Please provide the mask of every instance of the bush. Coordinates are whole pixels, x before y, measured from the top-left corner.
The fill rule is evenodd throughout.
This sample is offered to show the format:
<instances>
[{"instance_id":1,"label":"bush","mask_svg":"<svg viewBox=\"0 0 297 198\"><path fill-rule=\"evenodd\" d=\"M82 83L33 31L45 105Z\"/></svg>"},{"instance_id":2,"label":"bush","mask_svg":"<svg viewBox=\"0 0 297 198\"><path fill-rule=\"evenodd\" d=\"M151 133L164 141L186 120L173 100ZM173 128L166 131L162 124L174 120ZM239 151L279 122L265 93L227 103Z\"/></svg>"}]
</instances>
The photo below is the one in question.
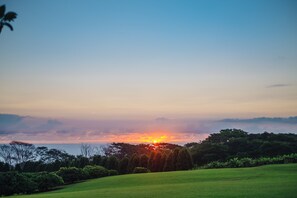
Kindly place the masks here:
<instances>
[{"instance_id":1,"label":"bush","mask_svg":"<svg viewBox=\"0 0 297 198\"><path fill-rule=\"evenodd\" d=\"M118 174L120 173L116 170L108 170L109 174L109 176L119 175Z\"/></svg>"},{"instance_id":2,"label":"bush","mask_svg":"<svg viewBox=\"0 0 297 198\"><path fill-rule=\"evenodd\" d=\"M0 196L5 195L21 194L20 193L26 194L34 192L37 188L37 186L35 182L33 181L32 177L30 177L24 174L22 174L15 172L7 172L3 173L0 173L0 187L1 185L0 192Z\"/></svg>"},{"instance_id":3,"label":"bush","mask_svg":"<svg viewBox=\"0 0 297 198\"><path fill-rule=\"evenodd\" d=\"M40 191L46 191L54 187L59 186L64 184L64 182L62 178L54 173L49 173L43 172L41 173L40 173L36 176L35 181L37 184L39 192Z\"/></svg>"},{"instance_id":4,"label":"bush","mask_svg":"<svg viewBox=\"0 0 297 198\"><path fill-rule=\"evenodd\" d=\"M77 181L82 180L86 178L87 178L87 174L81 169L74 167L61 167L57 173L55 173L63 179L65 183L73 183Z\"/></svg>"},{"instance_id":5,"label":"bush","mask_svg":"<svg viewBox=\"0 0 297 198\"><path fill-rule=\"evenodd\" d=\"M225 162L219 162L217 161L211 162L204 166L204 168L226 168L249 167L265 165L270 164L280 164L293 163L297 163L297 154L293 154L295 153L292 154L274 157L261 157L256 159L248 158L240 158L242 159L237 158L233 158Z\"/></svg>"},{"instance_id":6,"label":"bush","mask_svg":"<svg viewBox=\"0 0 297 198\"><path fill-rule=\"evenodd\" d=\"M147 168L143 167L135 167L133 171L133 173L148 173L151 171Z\"/></svg>"},{"instance_id":7,"label":"bush","mask_svg":"<svg viewBox=\"0 0 297 198\"><path fill-rule=\"evenodd\" d=\"M95 178L104 177L109 175L109 173L107 169L101 166L93 165L95 166L90 165L83 167L83 170L86 174L88 178Z\"/></svg>"}]
</instances>

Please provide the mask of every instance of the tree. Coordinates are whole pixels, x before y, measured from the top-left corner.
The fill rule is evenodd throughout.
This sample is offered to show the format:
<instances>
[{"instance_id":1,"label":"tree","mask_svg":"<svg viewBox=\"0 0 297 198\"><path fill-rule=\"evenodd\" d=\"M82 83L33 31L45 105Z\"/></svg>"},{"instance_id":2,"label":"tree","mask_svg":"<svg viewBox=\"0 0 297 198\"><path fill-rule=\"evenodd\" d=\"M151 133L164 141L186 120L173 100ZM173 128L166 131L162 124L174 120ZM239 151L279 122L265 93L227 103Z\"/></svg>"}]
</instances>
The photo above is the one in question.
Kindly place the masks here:
<instances>
[{"instance_id":1,"label":"tree","mask_svg":"<svg viewBox=\"0 0 297 198\"><path fill-rule=\"evenodd\" d=\"M133 154L129 161L129 169L128 167L129 171L129 172L133 172L134 168L139 166L139 164L140 160L137 154Z\"/></svg>"},{"instance_id":2,"label":"tree","mask_svg":"<svg viewBox=\"0 0 297 198\"><path fill-rule=\"evenodd\" d=\"M166 163L167 155L164 153L163 153L161 158L160 167L159 165L159 170L161 173L164 169L165 163Z\"/></svg>"},{"instance_id":3,"label":"tree","mask_svg":"<svg viewBox=\"0 0 297 198\"><path fill-rule=\"evenodd\" d=\"M162 154L159 152L158 151L154 157L153 164L151 171L154 172L158 172L162 171L161 165L162 163Z\"/></svg>"},{"instance_id":4,"label":"tree","mask_svg":"<svg viewBox=\"0 0 297 198\"><path fill-rule=\"evenodd\" d=\"M173 151L173 162L174 170L176 170L177 162L178 155L180 150L180 148L175 148Z\"/></svg>"},{"instance_id":5,"label":"tree","mask_svg":"<svg viewBox=\"0 0 297 198\"><path fill-rule=\"evenodd\" d=\"M83 168L88 165L90 164L89 158L81 156L82 155L80 155L76 157L73 163L74 166L79 168Z\"/></svg>"},{"instance_id":6,"label":"tree","mask_svg":"<svg viewBox=\"0 0 297 198\"><path fill-rule=\"evenodd\" d=\"M128 172L129 159L126 157L124 157L124 158L120 160L119 165L119 173L122 174L127 174Z\"/></svg>"},{"instance_id":7,"label":"tree","mask_svg":"<svg viewBox=\"0 0 297 198\"><path fill-rule=\"evenodd\" d=\"M184 148L180 150L178 154L177 161L177 170L188 170L193 168L193 163L192 158L188 150L189 149Z\"/></svg>"},{"instance_id":8,"label":"tree","mask_svg":"<svg viewBox=\"0 0 297 198\"><path fill-rule=\"evenodd\" d=\"M142 167L143 167L147 168L148 166L148 161L149 159L147 155L143 154L142 156L141 154L139 166Z\"/></svg>"},{"instance_id":9,"label":"tree","mask_svg":"<svg viewBox=\"0 0 297 198\"><path fill-rule=\"evenodd\" d=\"M9 12L5 13L6 9L6 7L7 6L4 5L0 6L0 33L1 33L4 26L8 27L12 32L13 30L13 26L8 22L14 21L15 18L16 20L17 14L14 12Z\"/></svg>"},{"instance_id":10,"label":"tree","mask_svg":"<svg viewBox=\"0 0 297 198\"><path fill-rule=\"evenodd\" d=\"M23 163L28 161L30 160L34 160L36 159L36 155L34 155L35 150L35 146L33 144L17 141L13 141L8 145L10 145L12 150L13 158L15 161L17 163L21 165L21 168L23 168Z\"/></svg>"},{"instance_id":11,"label":"tree","mask_svg":"<svg viewBox=\"0 0 297 198\"><path fill-rule=\"evenodd\" d=\"M88 158L92 156L94 152L94 150L90 144L81 144L80 151L81 149L81 154L83 157L87 157Z\"/></svg>"},{"instance_id":12,"label":"tree","mask_svg":"<svg viewBox=\"0 0 297 198\"><path fill-rule=\"evenodd\" d=\"M7 163L1 162L0 160L0 172L8 172L10 169L10 165Z\"/></svg>"},{"instance_id":13,"label":"tree","mask_svg":"<svg viewBox=\"0 0 297 198\"><path fill-rule=\"evenodd\" d=\"M154 162L155 154L155 152L151 152L148 163L148 169L152 171Z\"/></svg>"},{"instance_id":14,"label":"tree","mask_svg":"<svg viewBox=\"0 0 297 198\"><path fill-rule=\"evenodd\" d=\"M173 152L172 152L167 156L163 170L166 171L174 171L175 169L173 154Z\"/></svg>"},{"instance_id":15,"label":"tree","mask_svg":"<svg viewBox=\"0 0 297 198\"><path fill-rule=\"evenodd\" d=\"M3 162L10 164L8 165L12 165L13 157L13 151L11 146L9 145L0 145L0 157L3 157L1 158L5 161Z\"/></svg>"},{"instance_id":16,"label":"tree","mask_svg":"<svg viewBox=\"0 0 297 198\"><path fill-rule=\"evenodd\" d=\"M108 158L107 163L107 169L112 170L118 170L119 163L118 159L114 156L112 156Z\"/></svg>"},{"instance_id":17,"label":"tree","mask_svg":"<svg viewBox=\"0 0 297 198\"><path fill-rule=\"evenodd\" d=\"M95 165L100 165L101 163L101 155L94 155L92 158L92 164Z\"/></svg>"}]
</instances>

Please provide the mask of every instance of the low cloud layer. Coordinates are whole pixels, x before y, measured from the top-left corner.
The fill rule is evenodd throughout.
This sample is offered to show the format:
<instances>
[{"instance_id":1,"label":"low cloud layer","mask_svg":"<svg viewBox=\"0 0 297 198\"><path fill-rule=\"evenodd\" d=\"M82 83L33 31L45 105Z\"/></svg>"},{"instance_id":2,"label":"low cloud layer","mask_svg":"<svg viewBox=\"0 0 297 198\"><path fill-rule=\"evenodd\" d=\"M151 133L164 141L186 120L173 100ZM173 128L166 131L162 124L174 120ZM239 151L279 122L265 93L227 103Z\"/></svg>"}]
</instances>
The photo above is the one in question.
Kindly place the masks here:
<instances>
[{"instance_id":1,"label":"low cloud layer","mask_svg":"<svg viewBox=\"0 0 297 198\"><path fill-rule=\"evenodd\" d=\"M213 120L180 120L164 118L164 117L153 120L92 120L64 120L48 119L25 116L0 114L0 143L6 143L14 140L25 141L33 143L72 143L91 142L95 143L122 142L138 143L143 142L149 142L155 139L162 137L162 141L177 143L183 143L203 140L211 133L218 132L222 129L231 128L239 128L252 133L257 133L265 131L279 133L297 133L297 117L279 118L271 118L235 119Z\"/></svg>"},{"instance_id":2,"label":"low cloud layer","mask_svg":"<svg viewBox=\"0 0 297 198\"><path fill-rule=\"evenodd\" d=\"M267 88L272 88L285 87L292 86L289 84L271 84L273 85L268 85Z\"/></svg>"}]
</instances>

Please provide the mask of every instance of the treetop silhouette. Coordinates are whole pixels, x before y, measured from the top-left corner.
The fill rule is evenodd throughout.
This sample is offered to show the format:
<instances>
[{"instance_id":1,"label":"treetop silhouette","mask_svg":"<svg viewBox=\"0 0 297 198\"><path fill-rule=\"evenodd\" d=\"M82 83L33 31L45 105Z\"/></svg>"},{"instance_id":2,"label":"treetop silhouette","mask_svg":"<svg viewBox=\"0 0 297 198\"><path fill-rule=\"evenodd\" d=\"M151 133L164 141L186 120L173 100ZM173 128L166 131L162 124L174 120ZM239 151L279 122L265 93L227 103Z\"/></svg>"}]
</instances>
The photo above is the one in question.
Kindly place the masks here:
<instances>
[{"instance_id":1,"label":"treetop silhouette","mask_svg":"<svg viewBox=\"0 0 297 198\"><path fill-rule=\"evenodd\" d=\"M13 27L9 22L15 21L13 20L16 19L17 15L15 12L10 12L12 11L5 13L6 9L6 7L7 6L3 5L1 6L0 7L0 33L1 33L4 26L8 27L11 31L13 31Z\"/></svg>"}]
</instances>

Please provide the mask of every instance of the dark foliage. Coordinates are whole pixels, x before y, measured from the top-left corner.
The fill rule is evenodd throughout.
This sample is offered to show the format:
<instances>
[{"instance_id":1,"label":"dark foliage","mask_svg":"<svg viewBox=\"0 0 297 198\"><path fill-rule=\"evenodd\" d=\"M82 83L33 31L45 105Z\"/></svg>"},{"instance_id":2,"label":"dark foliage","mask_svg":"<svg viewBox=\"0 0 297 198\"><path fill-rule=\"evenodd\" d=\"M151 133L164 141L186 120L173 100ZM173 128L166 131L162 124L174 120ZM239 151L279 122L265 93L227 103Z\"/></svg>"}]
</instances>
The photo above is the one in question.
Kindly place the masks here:
<instances>
[{"instance_id":1,"label":"dark foliage","mask_svg":"<svg viewBox=\"0 0 297 198\"><path fill-rule=\"evenodd\" d=\"M221 131L219 133L210 134L210 136L200 143L188 145L188 147L192 156L194 163L200 166L209 163L213 161L225 161L229 159L236 158L252 158L269 157L288 154L293 153L297 153L297 134L277 134L269 133L265 132L260 134L248 134L247 132L237 129L226 129Z\"/></svg>"},{"instance_id":2,"label":"dark foliage","mask_svg":"<svg viewBox=\"0 0 297 198\"><path fill-rule=\"evenodd\" d=\"M34 180L36 183L39 191L48 191L48 190L53 188L57 186L63 185L64 183L63 179L59 176L54 173L53 173L41 172L43 173L39 173L34 179Z\"/></svg>"},{"instance_id":3,"label":"dark foliage","mask_svg":"<svg viewBox=\"0 0 297 198\"><path fill-rule=\"evenodd\" d=\"M114 156L110 156L107 161L107 169L112 170L118 170L119 164L119 163L118 159Z\"/></svg>"},{"instance_id":4,"label":"dark foliage","mask_svg":"<svg viewBox=\"0 0 297 198\"><path fill-rule=\"evenodd\" d=\"M108 176L109 174L108 170L105 168L104 167L95 165L96 166L87 165L89 166L84 167L83 170L84 174L86 174L86 177L89 178L98 178Z\"/></svg>"},{"instance_id":5,"label":"dark foliage","mask_svg":"<svg viewBox=\"0 0 297 198\"><path fill-rule=\"evenodd\" d=\"M108 170L108 176L114 176L119 174L120 173L116 170Z\"/></svg>"},{"instance_id":6,"label":"dark foliage","mask_svg":"<svg viewBox=\"0 0 297 198\"><path fill-rule=\"evenodd\" d=\"M4 26L8 27L12 32L13 30L13 26L9 23L7 22L12 22L15 18L16 20L17 14L14 12L9 12L5 13L6 9L6 7L7 6L3 5L1 6L0 7L0 33L1 33Z\"/></svg>"},{"instance_id":7,"label":"dark foliage","mask_svg":"<svg viewBox=\"0 0 297 198\"><path fill-rule=\"evenodd\" d=\"M179 170L188 170L193 168L193 163L192 158L187 148L184 148L180 150L178 154L177 159L176 169Z\"/></svg>"},{"instance_id":8,"label":"dark foliage","mask_svg":"<svg viewBox=\"0 0 297 198\"><path fill-rule=\"evenodd\" d=\"M119 159L123 159L121 158L126 157L130 158L135 154L139 156L143 154L149 156L152 151L167 152L168 152L176 148L180 148L181 146L174 144L167 143L147 144L142 144L134 145L126 143L113 143L104 148L104 154L107 156L114 156L118 158Z\"/></svg>"},{"instance_id":9,"label":"dark foliage","mask_svg":"<svg viewBox=\"0 0 297 198\"><path fill-rule=\"evenodd\" d=\"M149 173L150 171L150 170L144 167L135 167L133 171L133 173Z\"/></svg>"},{"instance_id":10,"label":"dark foliage","mask_svg":"<svg viewBox=\"0 0 297 198\"><path fill-rule=\"evenodd\" d=\"M73 183L77 181L85 179L87 177L86 173L84 173L82 169L74 167L62 167L58 172L57 170L57 175L63 178L63 181L66 183Z\"/></svg>"},{"instance_id":11,"label":"dark foliage","mask_svg":"<svg viewBox=\"0 0 297 198\"><path fill-rule=\"evenodd\" d=\"M174 159L173 156L173 152L171 152L171 154L170 152L168 156L167 156L163 170L164 171L174 171L175 169Z\"/></svg>"},{"instance_id":12,"label":"dark foliage","mask_svg":"<svg viewBox=\"0 0 297 198\"><path fill-rule=\"evenodd\" d=\"M2 195L23 194L29 194L38 191L45 191L53 188L63 184L64 183L61 177L58 176L54 173L48 173L44 172L38 173L25 173L11 172L7 172L5 173L0 173L0 196Z\"/></svg>"},{"instance_id":13,"label":"dark foliage","mask_svg":"<svg viewBox=\"0 0 297 198\"><path fill-rule=\"evenodd\" d=\"M146 154L142 154L140 157L140 161L139 166L142 167L148 167L148 163L149 159L147 155Z\"/></svg>"},{"instance_id":14,"label":"dark foliage","mask_svg":"<svg viewBox=\"0 0 297 198\"><path fill-rule=\"evenodd\" d=\"M126 157L124 157L124 158L120 160L119 165L119 173L122 174L126 174L130 171L128 169L129 163L129 159Z\"/></svg>"}]
</instances>

